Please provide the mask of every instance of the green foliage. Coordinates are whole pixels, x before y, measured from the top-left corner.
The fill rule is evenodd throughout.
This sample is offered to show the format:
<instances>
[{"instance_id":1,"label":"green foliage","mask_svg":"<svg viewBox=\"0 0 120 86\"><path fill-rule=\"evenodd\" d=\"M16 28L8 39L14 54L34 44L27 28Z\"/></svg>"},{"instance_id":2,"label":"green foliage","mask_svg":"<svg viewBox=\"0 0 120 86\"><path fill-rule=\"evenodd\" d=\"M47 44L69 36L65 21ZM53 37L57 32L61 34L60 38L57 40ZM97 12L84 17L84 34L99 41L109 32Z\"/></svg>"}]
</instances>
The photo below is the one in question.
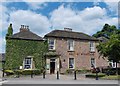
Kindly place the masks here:
<instances>
[{"instance_id":1,"label":"green foliage","mask_svg":"<svg viewBox=\"0 0 120 86\"><path fill-rule=\"evenodd\" d=\"M10 24L8 28L8 32L7 32L6 36L12 36L13 32L12 24Z\"/></svg>"},{"instance_id":2,"label":"green foliage","mask_svg":"<svg viewBox=\"0 0 120 86\"><path fill-rule=\"evenodd\" d=\"M93 73L91 74L84 75L88 78L96 78L96 73ZM104 77L105 75L106 74L100 73L98 73L98 77Z\"/></svg>"},{"instance_id":3,"label":"green foliage","mask_svg":"<svg viewBox=\"0 0 120 86\"><path fill-rule=\"evenodd\" d=\"M45 63L46 62L42 60L44 60L44 53L46 53L48 49L47 47L47 43L44 41L37 41L27 40L23 40L13 39L7 38L6 41L6 58L5 69L9 69L14 70L19 69L20 66L23 66L23 62L24 58L26 58L28 56L33 56L33 59L35 66L36 69L42 70Z\"/></svg>"},{"instance_id":4,"label":"green foliage","mask_svg":"<svg viewBox=\"0 0 120 86\"><path fill-rule=\"evenodd\" d=\"M107 76L101 77L101 79L110 80L120 80L120 75L109 75L111 76Z\"/></svg>"},{"instance_id":5,"label":"green foliage","mask_svg":"<svg viewBox=\"0 0 120 86\"><path fill-rule=\"evenodd\" d=\"M14 71L12 70L6 70L3 72L5 72L7 76L15 74L14 73Z\"/></svg>"},{"instance_id":6,"label":"green foliage","mask_svg":"<svg viewBox=\"0 0 120 86\"><path fill-rule=\"evenodd\" d=\"M100 37L104 37L109 38L111 35L116 34L120 34L120 30L115 27L117 26L112 25L112 26L108 24L106 24L104 25L102 30L97 32L98 33L92 35L97 38Z\"/></svg>"},{"instance_id":7,"label":"green foliage","mask_svg":"<svg viewBox=\"0 0 120 86\"><path fill-rule=\"evenodd\" d=\"M97 47L98 51L99 52L101 56L106 57L108 57L109 60L111 61L111 60L118 63L120 60L120 34L116 35L118 34L113 34L115 35L112 35L108 41L109 42L104 43L100 43Z\"/></svg>"}]
</instances>

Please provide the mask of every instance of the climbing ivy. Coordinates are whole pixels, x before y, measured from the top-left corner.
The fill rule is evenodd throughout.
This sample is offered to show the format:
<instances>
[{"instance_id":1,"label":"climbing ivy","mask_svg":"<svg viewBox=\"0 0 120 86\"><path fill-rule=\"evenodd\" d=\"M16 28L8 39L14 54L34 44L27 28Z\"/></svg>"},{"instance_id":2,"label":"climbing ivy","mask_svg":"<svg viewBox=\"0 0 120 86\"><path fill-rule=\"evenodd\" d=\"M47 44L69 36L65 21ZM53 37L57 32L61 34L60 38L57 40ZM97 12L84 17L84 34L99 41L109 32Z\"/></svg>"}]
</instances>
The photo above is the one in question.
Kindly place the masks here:
<instances>
[{"instance_id":1,"label":"climbing ivy","mask_svg":"<svg viewBox=\"0 0 120 86\"><path fill-rule=\"evenodd\" d=\"M24 40L16 39L6 38L6 56L5 69L9 69L11 70L19 68L21 66L23 66L23 62L24 58L26 58L28 56L33 56L33 58L34 64L36 69L40 69L40 71L43 67L45 63L44 54L45 53L48 51L48 46L46 41L38 41L28 40Z\"/></svg>"}]
</instances>

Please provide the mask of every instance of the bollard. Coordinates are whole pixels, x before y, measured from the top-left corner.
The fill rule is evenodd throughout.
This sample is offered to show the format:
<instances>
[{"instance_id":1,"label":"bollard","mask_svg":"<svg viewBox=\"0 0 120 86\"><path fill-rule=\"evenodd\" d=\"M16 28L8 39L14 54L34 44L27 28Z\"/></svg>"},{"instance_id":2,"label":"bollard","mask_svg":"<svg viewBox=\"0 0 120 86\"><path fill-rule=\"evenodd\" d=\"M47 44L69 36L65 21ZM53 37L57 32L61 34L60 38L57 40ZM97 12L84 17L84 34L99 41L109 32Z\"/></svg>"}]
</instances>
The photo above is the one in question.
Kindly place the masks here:
<instances>
[{"instance_id":1,"label":"bollard","mask_svg":"<svg viewBox=\"0 0 120 86\"><path fill-rule=\"evenodd\" d=\"M96 71L96 80L98 80L98 73Z\"/></svg>"},{"instance_id":2,"label":"bollard","mask_svg":"<svg viewBox=\"0 0 120 86\"><path fill-rule=\"evenodd\" d=\"M3 70L2 77L6 76L4 74L4 67Z\"/></svg>"},{"instance_id":3,"label":"bollard","mask_svg":"<svg viewBox=\"0 0 120 86\"><path fill-rule=\"evenodd\" d=\"M31 71L31 78L33 78L33 71Z\"/></svg>"},{"instance_id":4,"label":"bollard","mask_svg":"<svg viewBox=\"0 0 120 86\"><path fill-rule=\"evenodd\" d=\"M74 71L74 80L77 80L76 75L76 71Z\"/></svg>"},{"instance_id":5,"label":"bollard","mask_svg":"<svg viewBox=\"0 0 120 86\"><path fill-rule=\"evenodd\" d=\"M45 70L43 73L43 79L45 79Z\"/></svg>"},{"instance_id":6,"label":"bollard","mask_svg":"<svg viewBox=\"0 0 120 86\"><path fill-rule=\"evenodd\" d=\"M18 76L17 76L19 79L20 75L18 71Z\"/></svg>"},{"instance_id":7,"label":"bollard","mask_svg":"<svg viewBox=\"0 0 120 86\"><path fill-rule=\"evenodd\" d=\"M57 70L57 79L59 79L59 72Z\"/></svg>"}]
</instances>

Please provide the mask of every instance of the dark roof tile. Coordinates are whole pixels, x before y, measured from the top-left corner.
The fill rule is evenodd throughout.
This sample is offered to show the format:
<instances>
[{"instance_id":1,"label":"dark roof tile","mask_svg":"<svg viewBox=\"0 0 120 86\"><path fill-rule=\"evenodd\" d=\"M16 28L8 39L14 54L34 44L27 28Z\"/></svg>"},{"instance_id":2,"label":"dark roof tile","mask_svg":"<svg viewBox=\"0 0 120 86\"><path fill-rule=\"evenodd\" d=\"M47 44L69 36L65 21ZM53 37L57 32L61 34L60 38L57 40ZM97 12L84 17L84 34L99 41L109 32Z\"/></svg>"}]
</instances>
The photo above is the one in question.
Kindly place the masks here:
<instances>
[{"instance_id":1,"label":"dark roof tile","mask_svg":"<svg viewBox=\"0 0 120 86\"><path fill-rule=\"evenodd\" d=\"M11 38L19 39L30 40L43 40L43 38L30 31L21 31L17 33L12 36Z\"/></svg>"},{"instance_id":2,"label":"dark roof tile","mask_svg":"<svg viewBox=\"0 0 120 86\"><path fill-rule=\"evenodd\" d=\"M55 37L68 38L76 39L87 40L92 40L97 41L98 39L94 37L88 35L81 32L65 31L66 30L53 30L53 31L45 35L45 37Z\"/></svg>"}]
</instances>

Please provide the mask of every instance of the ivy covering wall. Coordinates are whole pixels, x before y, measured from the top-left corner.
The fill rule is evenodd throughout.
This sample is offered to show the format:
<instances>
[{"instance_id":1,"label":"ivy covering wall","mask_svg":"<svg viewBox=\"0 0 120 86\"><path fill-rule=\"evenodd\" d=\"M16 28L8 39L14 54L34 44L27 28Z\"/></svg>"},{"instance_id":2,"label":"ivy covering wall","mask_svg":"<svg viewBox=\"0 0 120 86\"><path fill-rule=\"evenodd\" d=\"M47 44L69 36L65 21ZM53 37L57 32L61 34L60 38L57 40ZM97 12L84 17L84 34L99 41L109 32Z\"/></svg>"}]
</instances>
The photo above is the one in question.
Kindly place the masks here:
<instances>
[{"instance_id":1,"label":"ivy covering wall","mask_svg":"<svg viewBox=\"0 0 120 86\"><path fill-rule=\"evenodd\" d=\"M24 58L26 58L28 56L33 56L33 61L35 62L33 62L35 66L36 69L40 69L40 71L43 67L45 63L44 54L47 52L48 48L47 42L43 41L39 41L27 40L14 39L6 38L6 58L5 69L9 69L12 70L17 69L21 66L23 66L23 62Z\"/></svg>"}]
</instances>

